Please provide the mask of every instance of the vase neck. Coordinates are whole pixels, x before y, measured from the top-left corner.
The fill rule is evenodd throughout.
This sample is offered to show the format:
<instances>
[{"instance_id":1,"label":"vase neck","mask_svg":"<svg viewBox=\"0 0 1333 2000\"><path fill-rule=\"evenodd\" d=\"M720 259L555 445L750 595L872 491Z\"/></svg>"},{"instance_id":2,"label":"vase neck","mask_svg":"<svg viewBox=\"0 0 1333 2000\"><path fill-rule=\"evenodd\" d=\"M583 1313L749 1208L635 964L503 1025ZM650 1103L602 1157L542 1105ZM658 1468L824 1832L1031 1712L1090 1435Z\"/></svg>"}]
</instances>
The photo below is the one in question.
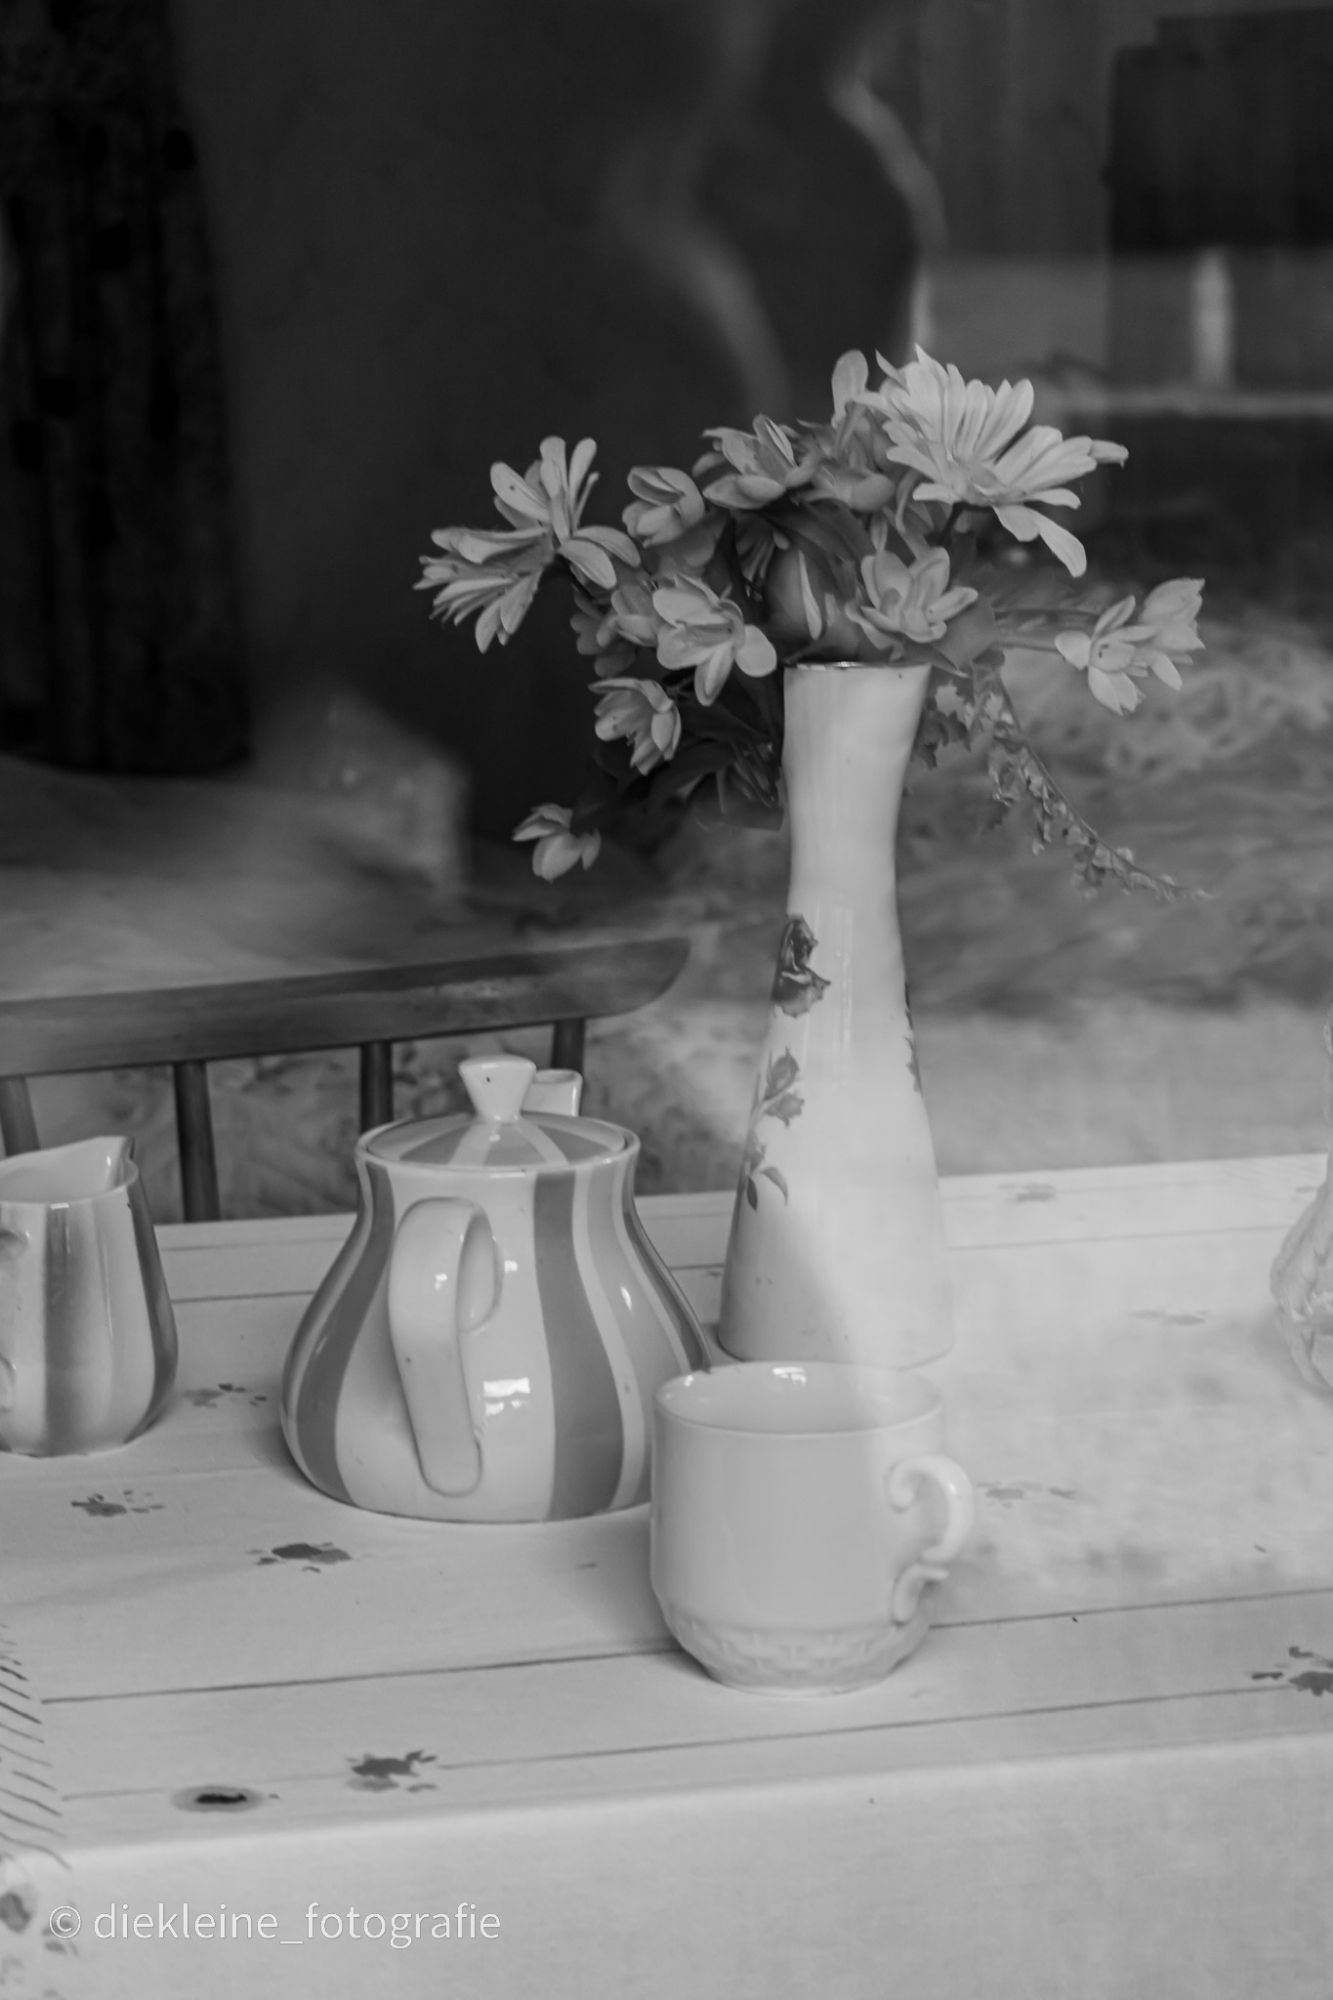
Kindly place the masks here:
<instances>
[{"instance_id":1,"label":"vase neck","mask_svg":"<svg viewBox=\"0 0 1333 2000\"><path fill-rule=\"evenodd\" d=\"M842 884L850 894L868 864L881 888L893 884L895 840L903 786L926 695L930 668L845 667L787 669L785 680L784 780L787 792L793 881L812 877L825 883Z\"/></svg>"}]
</instances>

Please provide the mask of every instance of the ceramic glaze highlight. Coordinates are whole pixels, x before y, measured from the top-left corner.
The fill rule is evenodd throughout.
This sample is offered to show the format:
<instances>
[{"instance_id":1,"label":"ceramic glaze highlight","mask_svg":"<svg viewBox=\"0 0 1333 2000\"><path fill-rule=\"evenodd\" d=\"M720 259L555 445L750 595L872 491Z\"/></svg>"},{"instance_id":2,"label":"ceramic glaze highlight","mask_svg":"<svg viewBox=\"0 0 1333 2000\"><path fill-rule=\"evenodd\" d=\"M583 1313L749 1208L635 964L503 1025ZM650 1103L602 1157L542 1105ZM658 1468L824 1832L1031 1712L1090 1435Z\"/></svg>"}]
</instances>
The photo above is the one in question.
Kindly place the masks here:
<instances>
[{"instance_id":1,"label":"ceramic glaze highlight","mask_svg":"<svg viewBox=\"0 0 1333 2000\"><path fill-rule=\"evenodd\" d=\"M648 1497L652 1397L663 1380L706 1364L698 1325L645 1235L632 1197L639 1142L617 1127L553 1113L528 1114L405 1124L367 1135L356 1147L361 1200L354 1230L312 1302L287 1359L281 1415L289 1448L307 1479L337 1499L377 1511L452 1521L524 1521L569 1518L636 1505ZM505 1057L529 1077L533 1065Z\"/></svg>"}]
</instances>

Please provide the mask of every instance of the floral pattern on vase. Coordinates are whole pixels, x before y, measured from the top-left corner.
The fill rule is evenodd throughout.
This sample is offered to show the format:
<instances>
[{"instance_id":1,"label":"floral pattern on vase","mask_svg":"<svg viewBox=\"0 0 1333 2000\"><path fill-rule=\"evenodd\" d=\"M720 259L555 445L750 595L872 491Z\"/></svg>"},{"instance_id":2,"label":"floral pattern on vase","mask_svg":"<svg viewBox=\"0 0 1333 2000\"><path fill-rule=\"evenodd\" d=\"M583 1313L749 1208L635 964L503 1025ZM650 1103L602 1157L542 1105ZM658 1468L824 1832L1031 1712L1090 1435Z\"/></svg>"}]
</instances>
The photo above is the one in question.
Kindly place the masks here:
<instances>
[{"instance_id":1,"label":"floral pattern on vase","mask_svg":"<svg viewBox=\"0 0 1333 2000\"><path fill-rule=\"evenodd\" d=\"M779 1169L766 1162L767 1146L758 1136L756 1128L762 1119L773 1118L786 1127L800 1114L804 1102L795 1087L800 1078L799 1067L789 1050L770 1057L764 1078L757 1088L741 1168L741 1181L745 1196L751 1207L757 1207L759 1199L757 1178L761 1176L769 1180L787 1201L788 1190L785 1178Z\"/></svg>"},{"instance_id":2,"label":"floral pattern on vase","mask_svg":"<svg viewBox=\"0 0 1333 2000\"><path fill-rule=\"evenodd\" d=\"M805 1013L820 1000L831 982L814 971L810 962L817 945L815 935L803 916L794 914L788 917L780 943L772 993L772 1004L789 1016L797 1017Z\"/></svg>"}]
</instances>

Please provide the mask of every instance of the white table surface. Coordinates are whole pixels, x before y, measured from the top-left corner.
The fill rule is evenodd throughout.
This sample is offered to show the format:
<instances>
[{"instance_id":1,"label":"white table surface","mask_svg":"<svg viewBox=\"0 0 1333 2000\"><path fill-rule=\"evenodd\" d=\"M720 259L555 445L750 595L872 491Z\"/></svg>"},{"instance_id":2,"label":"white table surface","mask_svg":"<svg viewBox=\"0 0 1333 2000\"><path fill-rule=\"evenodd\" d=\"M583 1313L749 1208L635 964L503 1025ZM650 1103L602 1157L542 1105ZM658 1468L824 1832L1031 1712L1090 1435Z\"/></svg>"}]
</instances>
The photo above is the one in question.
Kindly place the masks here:
<instances>
[{"instance_id":1,"label":"white table surface","mask_svg":"<svg viewBox=\"0 0 1333 2000\"><path fill-rule=\"evenodd\" d=\"M0 1992L45 2000L225 1994L666 1996L1103 2000L1103 1996L1329 2000L1333 1976L1333 1405L1300 1382L1271 1324L1267 1271L1283 1233L1323 1178L1323 1160L1302 1158L960 1179L945 1184L959 1337L935 1373L949 1398L950 1443L978 1485L978 1534L944 1591L927 1645L876 1690L807 1702L743 1695L713 1685L666 1637L646 1581L646 1511L535 1527L454 1527L388 1520L324 1499L291 1469L277 1428L276 1383L287 1344L348 1218L168 1227L161 1234L183 1342L179 1394L159 1426L124 1451L84 1459L0 1461ZM716 1310L728 1196L647 1200L644 1219L706 1321ZM57 1905L78 1910L81 1933L63 1945L47 1928ZM420 1916L421 1936L399 1947L370 1931ZM209 1788L253 1801L198 1810L192 1795ZM135 1921L186 1936L99 1935Z\"/></svg>"}]
</instances>

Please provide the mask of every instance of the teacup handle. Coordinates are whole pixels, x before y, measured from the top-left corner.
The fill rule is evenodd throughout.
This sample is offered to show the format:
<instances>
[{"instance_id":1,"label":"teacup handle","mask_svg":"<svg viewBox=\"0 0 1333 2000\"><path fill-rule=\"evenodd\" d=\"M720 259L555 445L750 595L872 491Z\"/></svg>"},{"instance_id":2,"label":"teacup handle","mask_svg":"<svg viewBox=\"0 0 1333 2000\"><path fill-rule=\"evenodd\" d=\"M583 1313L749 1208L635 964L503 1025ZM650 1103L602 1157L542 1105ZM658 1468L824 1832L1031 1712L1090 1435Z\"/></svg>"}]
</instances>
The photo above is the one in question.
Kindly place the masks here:
<instances>
[{"instance_id":1,"label":"teacup handle","mask_svg":"<svg viewBox=\"0 0 1333 2000\"><path fill-rule=\"evenodd\" d=\"M901 1512L915 1503L922 1481L932 1482L945 1498L946 1522L944 1534L922 1552L919 1558L905 1569L893 1588L892 1613L895 1622L906 1623L914 1616L924 1585L945 1580L947 1564L959 1554L971 1536L975 1517L975 1494L969 1476L957 1462L942 1454L925 1454L901 1461L891 1469L885 1487L890 1505Z\"/></svg>"},{"instance_id":2,"label":"teacup handle","mask_svg":"<svg viewBox=\"0 0 1333 2000\"><path fill-rule=\"evenodd\" d=\"M485 1213L473 1203L456 1197L435 1197L415 1203L402 1218L396 1232L389 1266L387 1302L390 1338L423 1478L434 1491L450 1497L474 1492L483 1475L482 1423L475 1411L461 1349L463 1336L477 1330L496 1308L501 1282L493 1234Z\"/></svg>"}]
</instances>

